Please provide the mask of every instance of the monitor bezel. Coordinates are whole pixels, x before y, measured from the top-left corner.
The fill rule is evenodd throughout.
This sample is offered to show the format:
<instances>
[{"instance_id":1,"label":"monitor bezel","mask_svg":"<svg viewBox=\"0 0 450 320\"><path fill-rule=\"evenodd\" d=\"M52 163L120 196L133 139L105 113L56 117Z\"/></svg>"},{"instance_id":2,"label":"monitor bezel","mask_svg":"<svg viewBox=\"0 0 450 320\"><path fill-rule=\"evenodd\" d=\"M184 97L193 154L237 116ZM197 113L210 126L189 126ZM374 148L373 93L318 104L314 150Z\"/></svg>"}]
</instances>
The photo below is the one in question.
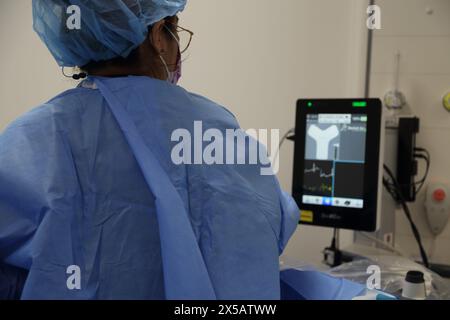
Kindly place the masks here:
<instances>
[{"instance_id":1,"label":"monitor bezel","mask_svg":"<svg viewBox=\"0 0 450 320\"><path fill-rule=\"evenodd\" d=\"M293 196L302 212L308 212L309 218L304 220L300 219L299 223L302 224L371 232L376 231L378 214L380 203L380 193L381 177L380 170L382 170L381 151L383 132L382 102L378 99L301 99L297 101L296 131L295 135L294 168L292 190ZM368 116L366 139L366 145L364 179L364 204L363 209L305 204L303 202L303 176L305 160L306 126L307 114L363 114ZM359 107L354 107L356 101ZM307 106L312 103L312 107Z\"/></svg>"}]
</instances>

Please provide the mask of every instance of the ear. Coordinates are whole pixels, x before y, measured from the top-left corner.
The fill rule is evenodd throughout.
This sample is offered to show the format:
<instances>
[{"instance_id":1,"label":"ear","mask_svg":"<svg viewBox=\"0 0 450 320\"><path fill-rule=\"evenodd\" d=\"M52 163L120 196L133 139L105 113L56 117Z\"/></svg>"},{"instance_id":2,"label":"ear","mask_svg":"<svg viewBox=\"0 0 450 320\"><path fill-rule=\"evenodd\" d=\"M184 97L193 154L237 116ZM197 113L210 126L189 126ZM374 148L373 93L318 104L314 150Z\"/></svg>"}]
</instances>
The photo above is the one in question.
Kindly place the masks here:
<instances>
[{"instance_id":1,"label":"ear","mask_svg":"<svg viewBox=\"0 0 450 320\"><path fill-rule=\"evenodd\" d=\"M150 42L158 54L161 54L165 52L166 48L165 38L163 36L165 21L166 20L160 20L153 25L148 35Z\"/></svg>"}]
</instances>

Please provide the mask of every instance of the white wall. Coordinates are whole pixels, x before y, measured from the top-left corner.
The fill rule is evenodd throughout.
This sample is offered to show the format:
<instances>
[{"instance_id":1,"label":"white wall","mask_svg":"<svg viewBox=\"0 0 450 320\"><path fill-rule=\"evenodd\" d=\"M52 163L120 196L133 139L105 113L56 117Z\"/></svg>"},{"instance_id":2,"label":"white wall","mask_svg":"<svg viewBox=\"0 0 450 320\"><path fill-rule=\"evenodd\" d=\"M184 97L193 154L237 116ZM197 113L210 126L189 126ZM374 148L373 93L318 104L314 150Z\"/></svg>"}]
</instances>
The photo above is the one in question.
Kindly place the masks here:
<instances>
[{"instance_id":1,"label":"white wall","mask_svg":"<svg viewBox=\"0 0 450 320\"><path fill-rule=\"evenodd\" d=\"M376 3L381 7L383 30L375 32L374 43L373 69L371 91L372 96L378 96L383 97L386 92L392 89L394 76L394 57L397 51L401 53L400 72L400 88L405 94L412 110L421 120L421 131L418 137L418 145L427 148L431 153L432 162L429 181L437 181L450 183L450 113L443 108L442 102L443 94L450 91L450 0L377 0ZM403 213L399 211L397 215L396 229L397 243L406 253L419 257L418 250L409 225ZM423 204L425 193L419 195L417 202L411 206L413 218L417 223L420 232L424 238L426 251L432 251L432 238L425 218ZM443 234L435 239L434 255L430 261L450 264L450 226L447 226ZM427 8L433 9L434 14L427 14ZM422 168L419 175L424 174Z\"/></svg>"},{"instance_id":2,"label":"white wall","mask_svg":"<svg viewBox=\"0 0 450 320\"><path fill-rule=\"evenodd\" d=\"M237 117L243 128L279 128L284 133L295 125L295 105L297 99L309 97L353 97L363 95L366 35L365 12L364 0L283 0L279 1L259 0L198 0L191 1L179 24L196 32L192 47L190 60L186 63L183 84L188 88L206 95L228 107ZM288 246L286 255L312 263L320 263L322 257L320 252L331 243L332 234L330 229L300 226ZM292 182L293 144L287 141L280 154L280 180L283 187L290 192ZM342 245L349 244L352 236L351 232L341 232Z\"/></svg>"},{"instance_id":3,"label":"white wall","mask_svg":"<svg viewBox=\"0 0 450 320\"><path fill-rule=\"evenodd\" d=\"M24 112L37 105L44 102L63 90L73 86L73 82L62 77L60 69L32 29L31 0L0 0L0 39L1 43L0 62L0 98L0 130L4 129L7 124Z\"/></svg>"},{"instance_id":4,"label":"white wall","mask_svg":"<svg viewBox=\"0 0 450 320\"><path fill-rule=\"evenodd\" d=\"M229 108L235 114L244 128L277 128L284 132L294 126L296 99L308 97L340 97L361 96L363 92L365 53L365 0L244 0L190 0L186 11L181 16L180 25L193 30L195 35L191 48L191 57L185 64L182 85L191 90L205 95ZM30 0L0 0L0 39L3 49L0 54L0 94L1 98L0 115L0 130L19 115L65 89L75 85L73 81L63 78L55 62L32 30ZM319 263L321 259L320 251L331 242L331 230L301 226L291 241L286 252L289 256L309 262ZM290 141L284 145L281 155L280 181L286 190L291 190L293 147ZM345 231L341 236L343 244L351 242L351 234Z\"/></svg>"}]
</instances>

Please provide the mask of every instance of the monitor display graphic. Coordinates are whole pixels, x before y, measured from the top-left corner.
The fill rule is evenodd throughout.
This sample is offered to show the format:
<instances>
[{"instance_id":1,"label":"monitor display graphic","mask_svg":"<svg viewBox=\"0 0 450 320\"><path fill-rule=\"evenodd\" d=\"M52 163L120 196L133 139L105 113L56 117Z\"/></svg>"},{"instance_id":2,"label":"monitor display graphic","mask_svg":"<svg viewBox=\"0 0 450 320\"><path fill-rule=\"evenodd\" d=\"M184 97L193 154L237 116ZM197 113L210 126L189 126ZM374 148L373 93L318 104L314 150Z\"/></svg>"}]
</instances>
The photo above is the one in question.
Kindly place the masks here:
<instances>
[{"instance_id":1,"label":"monitor display graphic","mask_svg":"<svg viewBox=\"0 0 450 320\"><path fill-rule=\"evenodd\" d=\"M313 205L358 208L364 208L364 175L366 151L366 137L368 116L364 114L308 114L306 123L305 160L303 176L303 203Z\"/></svg>"}]
</instances>

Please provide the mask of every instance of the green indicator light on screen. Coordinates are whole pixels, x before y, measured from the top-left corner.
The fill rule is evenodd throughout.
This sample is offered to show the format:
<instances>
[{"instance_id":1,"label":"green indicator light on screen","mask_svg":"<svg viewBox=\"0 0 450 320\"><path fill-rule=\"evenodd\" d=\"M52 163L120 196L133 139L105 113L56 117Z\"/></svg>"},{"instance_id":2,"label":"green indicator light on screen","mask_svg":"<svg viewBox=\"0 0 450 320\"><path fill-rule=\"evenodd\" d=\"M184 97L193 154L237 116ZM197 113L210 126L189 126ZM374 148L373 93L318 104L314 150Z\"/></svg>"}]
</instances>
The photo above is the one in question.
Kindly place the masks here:
<instances>
[{"instance_id":1,"label":"green indicator light on screen","mask_svg":"<svg viewBox=\"0 0 450 320\"><path fill-rule=\"evenodd\" d=\"M308 102L308 107L311 107L309 108L313 107L313 103L312 102Z\"/></svg>"},{"instance_id":2,"label":"green indicator light on screen","mask_svg":"<svg viewBox=\"0 0 450 320\"><path fill-rule=\"evenodd\" d=\"M367 107L367 102L353 102L353 107L358 108L363 108Z\"/></svg>"}]
</instances>

